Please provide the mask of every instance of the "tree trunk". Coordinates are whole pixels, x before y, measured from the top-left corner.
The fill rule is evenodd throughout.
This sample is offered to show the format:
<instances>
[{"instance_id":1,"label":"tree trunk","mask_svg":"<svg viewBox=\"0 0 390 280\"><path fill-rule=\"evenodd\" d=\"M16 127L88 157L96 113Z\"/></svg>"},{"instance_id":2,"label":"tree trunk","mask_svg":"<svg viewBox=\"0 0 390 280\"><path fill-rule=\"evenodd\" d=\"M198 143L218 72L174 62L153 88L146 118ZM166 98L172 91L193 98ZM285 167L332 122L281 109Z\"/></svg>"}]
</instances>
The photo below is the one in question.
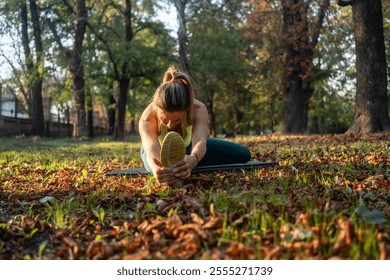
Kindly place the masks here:
<instances>
[{"instance_id":1,"label":"tree trunk","mask_svg":"<svg viewBox=\"0 0 390 280\"><path fill-rule=\"evenodd\" d=\"M117 74L115 79L119 82L120 89L119 96L117 102L117 110L114 137L114 139L123 139L125 135L124 131L125 129L125 121L127 101L127 97L130 85L130 78L127 67L128 67L128 62L124 61L121 66L121 75ZM126 31L125 32L125 40L128 44L133 39L132 20L132 4L130 0L126 0L126 6L125 11L123 14L125 18ZM114 64L115 72L119 74L116 64Z\"/></svg>"},{"instance_id":2,"label":"tree trunk","mask_svg":"<svg viewBox=\"0 0 390 280\"><path fill-rule=\"evenodd\" d=\"M284 45L283 68L283 121L281 131L283 133L305 133L307 126L307 120L308 102L311 90L311 85L309 76L311 75L310 63L306 61L304 52L309 48L309 38L306 12L303 0L287 0L282 2L283 6L283 35Z\"/></svg>"},{"instance_id":3,"label":"tree trunk","mask_svg":"<svg viewBox=\"0 0 390 280\"><path fill-rule=\"evenodd\" d=\"M175 7L176 7L179 24L178 35L179 50L179 54L181 69L184 73L190 74L190 72L188 60L188 36L187 32L186 13L185 14L186 6L188 1L186 0L174 0Z\"/></svg>"},{"instance_id":4,"label":"tree trunk","mask_svg":"<svg viewBox=\"0 0 390 280\"><path fill-rule=\"evenodd\" d=\"M319 2L320 6L317 19L313 25L313 29L311 35L309 32L307 12L308 7L304 0L282 0L283 12L283 42L284 46L283 67L283 119L281 133L306 133L308 120L308 108L309 100L313 93L312 79L313 73L313 60L314 52L323 24L324 17L329 6L329 0L323 0Z\"/></svg>"},{"instance_id":5,"label":"tree trunk","mask_svg":"<svg viewBox=\"0 0 390 280\"><path fill-rule=\"evenodd\" d=\"M74 120L73 133L73 137L81 137L87 135L86 122L85 96L84 87L84 79L82 75L83 71L84 70L80 69L75 72L71 71L73 83L73 97L72 104ZM77 65L77 59L75 58L76 61L72 62L73 66ZM83 65L78 67L83 68Z\"/></svg>"},{"instance_id":6,"label":"tree trunk","mask_svg":"<svg viewBox=\"0 0 390 280\"><path fill-rule=\"evenodd\" d=\"M137 131L136 126L135 114L131 114L130 129L130 134L132 135L136 135Z\"/></svg>"},{"instance_id":7,"label":"tree trunk","mask_svg":"<svg viewBox=\"0 0 390 280\"><path fill-rule=\"evenodd\" d=\"M76 22L75 39L73 47L71 54L72 59L71 60L70 71L72 75L73 83L73 107L75 115L73 130L73 136L76 137L87 136L85 98L85 93L84 86L85 88L84 70L82 54L83 50L83 42L86 30L87 18L87 11L85 3L85 0L78 0L75 7L76 17Z\"/></svg>"},{"instance_id":8,"label":"tree trunk","mask_svg":"<svg viewBox=\"0 0 390 280\"><path fill-rule=\"evenodd\" d=\"M117 103L117 110L116 121L114 138L117 139L123 139L125 135L124 131L125 125L126 106L127 104L127 96L129 88L130 78L126 77L122 77L120 81L120 88L119 97Z\"/></svg>"},{"instance_id":9,"label":"tree trunk","mask_svg":"<svg viewBox=\"0 0 390 280\"><path fill-rule=\"evenodd\" d=\"M32 124L32 129L31 131L32 135L44 136L45 130L44 116L43 112L42 95L43 64L43 52L40 26L38 10L36 5L36 1L30 0L30 8L33 27L34 40L36 49L36 63L34 63L34 58L29 45L27 4L23 1L21 5L22 39L25 56L27 71L30 76L27 81L29 94L31 96L31 100L26 100L29 107L28 111L31 112Z\"/></svg>"},{"instance_id":10,"label":"tree trunk","mask_svg":"<svg viewBox=\"0 0 390 280\"><path fill-rule=\"evenodd\" d=\"M28 73L32 73L34 65L30 47L29 45L28 24L28 16L27 5L25 1L21 2L21 36L22 42L25 58L25 62L27 70ZM31 95L30 87L30 83L28 79L27 81L27 90L28 92L26 96L26 100L28 105L29 118L33 116L32 112L32 108L31 99L29 98Z\"/></svg>"},{"instance_id":11,"label":"tree trunk","mask_svg":"<svg viewBox=\"0 0 390 280\"><path fill-rule=\"evenodd\" d=\"M93 124L94 122L93 111L93 107L92 96L89 88L87 85L86 96L87 114L87 127L88 131L87 134L88 138L92 138L95 136L94 132L94 128Z\"/></svg>"},{"instance_id":12,"label":"tree trunk","mask_svg":"<svg viewBox=\"0 0 390 280\"><path fill-rule=\"evenodd\" d=\"M108 135L113 135L114 133L115 128L116 106L117 102L116 101L113 95L114 94L111 94L109 99L108 112ZM112 91L112 88L111 89Z\"/></svg>"},{"instance_id":13,"label":"tree trunk","mask_svg":"<svg viewBox=\"0 0 390 280\"><path fill-rule=\"evenodd\" d=\"M30 5L31 17L33 25L33 30L35 46L36 54L36 61L35 66L33 72L33 78L31 90L32 96L32 112L33 116L32 121L32 135L44 136L45 130L45 126L43 109L42 98L43 67L44 62L40 23L37 5L35 0L30 0Z\"/></svg>"},{"instance_id":14,"label":"tree trunk","mask_svg":"<svg viewBox=\"0 0 390 280\"><path fill-rule=\"evenodd\" d=\"M384 131L390 131L390 122L388 109L386 56L385 51L382 8L380 0L373 0L369 1L363 0L355 0L351 2L353 15L355 41L356 45L356 60L357 82L355 105L355 114L353 122L347 133L366 133Z\"/></svg>"},{"instance_id":15,"label":"tree trunk","mask_svg":"<svg viewBox=\"0 0 390 280\"><path fill-rule=\"evenodd\" d=\"M207 98L207 105L209 116L209 120L210 134L212 134L214 138L215 137L217 136L216 125L216 117L214 111L213 104L214 106L213 93L210 93Z\"/></svg>"}]
</instances>

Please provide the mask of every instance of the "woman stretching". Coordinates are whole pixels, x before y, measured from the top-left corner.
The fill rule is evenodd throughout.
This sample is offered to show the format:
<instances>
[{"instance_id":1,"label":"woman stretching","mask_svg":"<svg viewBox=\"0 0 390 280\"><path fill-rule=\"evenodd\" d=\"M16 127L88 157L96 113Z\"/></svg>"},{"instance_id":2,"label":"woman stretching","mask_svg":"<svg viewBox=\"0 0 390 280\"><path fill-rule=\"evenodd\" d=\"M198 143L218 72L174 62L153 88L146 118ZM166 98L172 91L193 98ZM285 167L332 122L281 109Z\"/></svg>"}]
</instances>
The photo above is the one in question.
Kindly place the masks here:
<instances>
[{"instance_id":1,"label":"woman stretching","mask_svg":"<svg viewBox=\"0 0 390 280\"><path fill-rule=\"evenodd\" d=\"M162 84L157 88L152 101L144 111L139 122L139 130L142 142L141 151L141 155L145 168L152 173L159 183L165 183L170 184L179 179L189 178L191 174L192 169L198 166L238 163L250 161L251 156L248 148L232 142L212 138L208 138L208 113L205 105L201 102L195 99L193 86L191 82L193 80L185 73L177 70L171 66L164 75ZM186 152L184 159L169 167L163 167L160 157L161 145L166 135L171 131L176 131L183 139Z\"/></svg>"}]
</instances>

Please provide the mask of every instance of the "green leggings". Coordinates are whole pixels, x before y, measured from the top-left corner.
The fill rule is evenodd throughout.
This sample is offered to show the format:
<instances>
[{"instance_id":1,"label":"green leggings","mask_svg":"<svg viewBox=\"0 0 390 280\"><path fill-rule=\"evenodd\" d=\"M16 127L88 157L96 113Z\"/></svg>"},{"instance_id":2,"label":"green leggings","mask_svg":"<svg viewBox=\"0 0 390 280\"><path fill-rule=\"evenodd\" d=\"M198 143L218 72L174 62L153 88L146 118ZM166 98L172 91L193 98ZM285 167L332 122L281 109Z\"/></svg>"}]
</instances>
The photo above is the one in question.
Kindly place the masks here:
<instances>
[{"instance_id":1,"label":"green leggings","mask_svg":"<svg viewBox=\"0 0 390 280\"><path fill-rule=\"evenodd\" d=\"M207 148L206 153L202 160L198 164L198 166L219 165L225 164L242 163L249 161L251 159L251 155L249 149L245 146L232 142L219 139L212 138L208 138L206 145ZM150 172L151 170L147 163L146 154L143 148L141 146L141 157L143 162L146 169ZM190 155L192 148L192 143L186 149L186 153Z\"/></svg>"}]
</instances>

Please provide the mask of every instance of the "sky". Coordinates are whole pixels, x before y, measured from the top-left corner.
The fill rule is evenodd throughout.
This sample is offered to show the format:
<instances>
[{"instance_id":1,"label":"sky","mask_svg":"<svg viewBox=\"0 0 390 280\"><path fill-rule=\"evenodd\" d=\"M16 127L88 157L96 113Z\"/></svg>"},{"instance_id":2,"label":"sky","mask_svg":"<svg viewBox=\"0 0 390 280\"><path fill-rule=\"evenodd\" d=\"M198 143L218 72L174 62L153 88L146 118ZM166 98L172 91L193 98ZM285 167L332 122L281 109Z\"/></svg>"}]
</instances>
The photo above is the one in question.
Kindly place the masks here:
<instances>
[{"instance_id":1,"label":"sky","mask_svg":"<svg viewBox=\"0 0 390 280\"><path fill-rule=\"evenodd\" d=\"M155 17L165 23L167 28L168 29L172 30L171 32L171 36L176 37L177 37L177 32L179 25L178 26L177 16L175 8L171 5L170 4L168 11L164 11L160 10L157 12L157 17Z\"/></svg>"},{"instance_id":2,"label":"sky","mask_svg":"<svg viewBox=\"0 0 390 280\"><path fill-rule=\"evenodd\" d=\"M5 58L4 58L0 56L0 80L9 77L11 70L8 64L8 63L5 62ZM7 47L7 43L10 41L8 37L2 38L4 37L0 37L0 47L4 53L13 53L9 47Z\"/></svg>"}]
</instances>

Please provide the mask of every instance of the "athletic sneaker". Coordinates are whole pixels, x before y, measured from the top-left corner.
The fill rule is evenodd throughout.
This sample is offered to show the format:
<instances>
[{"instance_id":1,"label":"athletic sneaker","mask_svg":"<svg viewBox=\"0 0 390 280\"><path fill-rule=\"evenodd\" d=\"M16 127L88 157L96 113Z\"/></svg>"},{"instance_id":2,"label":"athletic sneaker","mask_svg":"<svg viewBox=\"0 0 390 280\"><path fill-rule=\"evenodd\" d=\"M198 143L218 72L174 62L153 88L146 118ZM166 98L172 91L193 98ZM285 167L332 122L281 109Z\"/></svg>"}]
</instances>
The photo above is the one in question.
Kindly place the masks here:
<instances>
[{"instance_id":1,"label":"athletic sneaker","mask_svg":"<svg viewBox=\"0 0 390 280\"><path fill-rule=\"evenodd\" d=\"M184 159L185 153L185 146L183 140L183 138L176 132L172 131L172 132L167 133L162 143L160 157L163 167L169 167Z\"/></svg>"}]
</instances>

